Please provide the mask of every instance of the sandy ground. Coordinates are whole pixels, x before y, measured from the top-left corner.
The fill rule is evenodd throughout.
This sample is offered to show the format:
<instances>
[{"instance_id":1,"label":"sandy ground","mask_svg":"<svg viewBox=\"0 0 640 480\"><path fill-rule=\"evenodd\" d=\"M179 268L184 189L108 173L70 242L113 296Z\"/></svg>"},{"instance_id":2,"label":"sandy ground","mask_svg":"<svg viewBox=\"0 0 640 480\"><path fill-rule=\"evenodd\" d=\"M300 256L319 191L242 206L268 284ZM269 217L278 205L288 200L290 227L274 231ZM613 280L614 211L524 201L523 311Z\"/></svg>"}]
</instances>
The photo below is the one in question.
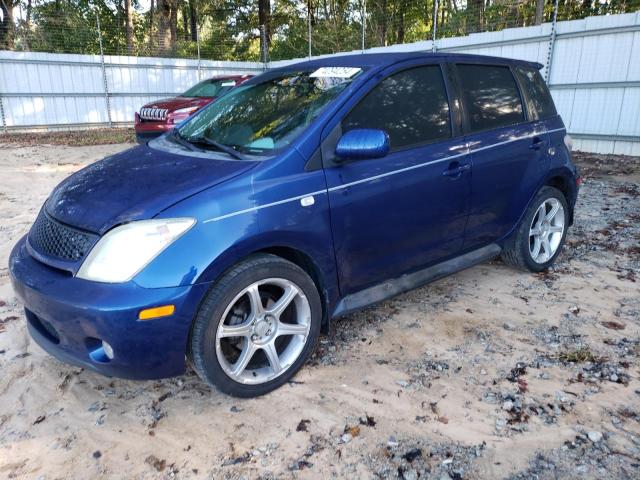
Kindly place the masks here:
<instances>
[{"instance_id":1,"label":"sandy ground","mask_svg":"<svg viewBox=\"0 0 640 480\"><path fill-rule=\"evenodd\" d=\"M57 362L29 340L21 308L9 285L7 259L12 245L26 232L51 189L70 172L128 145L81 147L3 145L0 153L0 478L316 478L337 477L360 478L640 478L640 164L639 159L585 156L579 159L586 177L565 252L553 270L540 276L514 271L498 261L473 268L336 322L329 336L323 336L315 356L290 384L262 398L243 401L225 396L203 385L193 373L164 381L136 382L111 379Z\"/></svg>"}]
</instances>

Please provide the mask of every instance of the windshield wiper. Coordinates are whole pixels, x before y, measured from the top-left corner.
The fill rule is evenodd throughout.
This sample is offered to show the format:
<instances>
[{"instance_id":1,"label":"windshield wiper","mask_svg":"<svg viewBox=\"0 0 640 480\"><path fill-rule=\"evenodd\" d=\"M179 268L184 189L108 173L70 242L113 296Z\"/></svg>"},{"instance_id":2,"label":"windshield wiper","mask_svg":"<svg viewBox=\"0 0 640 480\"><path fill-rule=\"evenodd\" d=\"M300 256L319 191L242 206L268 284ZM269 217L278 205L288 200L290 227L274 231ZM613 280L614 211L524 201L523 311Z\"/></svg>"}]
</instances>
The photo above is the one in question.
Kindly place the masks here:
<instances>
[{"instance_id":1,"label":"windshield wiper","mask_svg":"<svg viewBox=\"0 0 640 480\"><path fill-rule=\"evenodd\" d=\"M235 158L239 160L245 160L245 157L233 148L224 144L220 143L205 136L200 136L194 138L184 139L188 142L194 144L211 146L222 152L226 153Z\"/></svg>"},{"instance_id":2,"label":"windshield wiper","mask_svg":"<svg viewBox=\"0 0 640 480\"><path fill-rule=\"evenodd\" d=\"M175 142L183 146L192 151L195 151L192 144L184 138L178 130L179 129L174 129L172 134L170 136Z\"/></svg>"}]
</instances>

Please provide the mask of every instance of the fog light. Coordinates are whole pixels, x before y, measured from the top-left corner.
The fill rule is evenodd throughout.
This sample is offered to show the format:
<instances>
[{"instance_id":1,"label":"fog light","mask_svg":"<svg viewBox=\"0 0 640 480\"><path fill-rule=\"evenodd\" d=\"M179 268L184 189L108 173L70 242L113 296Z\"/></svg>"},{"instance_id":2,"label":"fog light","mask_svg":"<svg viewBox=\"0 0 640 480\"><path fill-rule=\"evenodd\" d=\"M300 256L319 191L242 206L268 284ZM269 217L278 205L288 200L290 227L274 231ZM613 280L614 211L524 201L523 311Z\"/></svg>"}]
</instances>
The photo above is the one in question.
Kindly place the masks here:
<instances>
[{"instance_id":1,"label":"fog light","mask_svg":"<svg viewBox=\"0 0 640 480\"><path fill-rule=\"evenodd\" d=\"M112 360L114 357L114 353L113 349L110 344L103 340L102 343L102 348L104 352L104 353L109 360Z\"/></svg>"}]
</instances>

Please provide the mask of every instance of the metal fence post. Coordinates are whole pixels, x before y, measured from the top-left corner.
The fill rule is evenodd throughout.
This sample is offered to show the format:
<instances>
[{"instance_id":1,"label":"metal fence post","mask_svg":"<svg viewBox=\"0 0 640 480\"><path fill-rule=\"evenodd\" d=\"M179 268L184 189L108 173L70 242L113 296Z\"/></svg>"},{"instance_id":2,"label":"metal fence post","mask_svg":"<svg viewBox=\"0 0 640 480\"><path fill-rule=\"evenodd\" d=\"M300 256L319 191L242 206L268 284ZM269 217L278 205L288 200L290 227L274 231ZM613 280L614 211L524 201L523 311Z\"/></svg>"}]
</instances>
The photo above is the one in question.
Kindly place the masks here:
<instances>
[{"instance_id":1,"label":"metal fence post","mask_svg":"<svg viewBox=\"0 0 640 480\"><path fill-rule=\"evenodd\" d=\"M433 20L432 25L432 52L436 54L437 48L436 41L437 27L438 5L438 0L434 0Z\"/></svg>"},{"instance_id":2,"label":"metal fence post","mask_svg":"<svg viewBox=\"0 0 640 480\"><path fill-rule=\"evenodd\" d=\"M108 125L111 129L112 125L112 119L110 101L106 71L106 66L105 66L103 46L100 24L99 14L96 10L96 16L98 37L99 41L100 53L101 64L105 97L106 107L107 111Z\"/></svg>"},{"instance_id":3,"label":"metal fence post","mask_svg":"<svg viewBox=\"0 0 640 480\"><path fill-rule=\"evenodd\" d=\"M196 25L196 32L197 54L197 75L198 81L201 81L201 62L200 43L200 39L199 28L197 24Z\"/></svg>"},{"instance_id":4,"label":"metal fence post","mask_svg":"<svg viewBox=\"0 0 640 480\"><path fill-rule=\"evenodd\" d=\"M556 28L558 9L558 0L554 0L554 9L552 21L551 30L549 41L548 52L545 70L544 78L547 84L549 83L551 75L551 71L553 55L554 46L556 37Z\"/></svg>"},{"instance_id":5,"label":"metal fence post","mask_svg":"<svg viewBox=\"0 0 640 480\"><path fill-rule=\"evenodd\" d=\"M261 50L260 55L260 60L263 64L263 69L266 71L268 67L269 58L268 57L268 47L267 42L266 25L260 25Z\"/></svg>"},{"instance_id":6,"label":"metal fence post","mask_svg":"<svg viewBox=\"0 0 640 480\"><path fill-rule=\"evenodd\" d=\"M4 133L7 133L7 129L3 99L1 95L0 96L0 120L2 123L2 129Z\"/></svg>"},{"instance_id":7,"label":"metal fence post","mask_svg":"<svg viewBox=\"0 0 640 480\"><path fill-rule=\"evenodd\" d=\"M309 9L308 10L308 56L310 60L312 56L312 34L311 17L311 13Z\"/></svg>"},{"instance_id":8,"label":"metal fence post","mask_svg":"<svg viewBox=\"0 0 640 480\"><path fill-rule=\"evenodd\" d=\"M366 0L362 0L361 19L362 24L361 41L361 49L364 54L365 46L365 42L366 20Z\"/></svg>"}]
</instances>

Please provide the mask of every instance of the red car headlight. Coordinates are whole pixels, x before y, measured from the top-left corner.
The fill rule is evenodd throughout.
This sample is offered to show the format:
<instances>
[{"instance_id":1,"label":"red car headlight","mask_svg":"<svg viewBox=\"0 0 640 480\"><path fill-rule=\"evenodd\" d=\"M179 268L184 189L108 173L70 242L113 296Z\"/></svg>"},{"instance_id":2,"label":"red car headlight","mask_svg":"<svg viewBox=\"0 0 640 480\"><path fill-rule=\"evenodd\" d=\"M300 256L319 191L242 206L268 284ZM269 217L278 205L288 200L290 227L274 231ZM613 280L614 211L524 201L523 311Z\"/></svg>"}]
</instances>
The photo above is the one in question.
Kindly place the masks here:
<instances>
[{"instance_id":1,"label":"red car headlight","mask_svg":"<svg viewBox=\"0 0 640 480\"><path fill-rule=\"evenodd\" d=\"M176 110L168 115L168 119L170 123L178 123L183 120L187 118L192 114L200 108L197 106L191 106L193 107L188 107Z\"/></svg>"}]
</instances>

